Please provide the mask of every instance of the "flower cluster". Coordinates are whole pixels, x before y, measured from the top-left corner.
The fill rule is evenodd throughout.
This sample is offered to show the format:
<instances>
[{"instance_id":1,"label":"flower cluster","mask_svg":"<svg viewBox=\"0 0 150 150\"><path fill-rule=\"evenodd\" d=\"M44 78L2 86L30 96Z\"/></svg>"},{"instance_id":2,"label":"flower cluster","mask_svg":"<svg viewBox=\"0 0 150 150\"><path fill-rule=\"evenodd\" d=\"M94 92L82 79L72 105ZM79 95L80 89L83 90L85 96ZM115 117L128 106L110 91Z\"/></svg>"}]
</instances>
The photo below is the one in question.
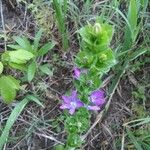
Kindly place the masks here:
<instances>
[{"instance_id":1,"label":"flower cluster","mask_svg":"<svg viewBox=\"0 0 150 150\"><path fill-rule=\"evenodd\" d=\"M72 114L76 111L75 110L81 107L84 107L88 109L89 110L100 110L100 108L104 103L105 102L104 91L102 90L98 90L94 91L91 93L89 97L90 101L90 105L87 105L83 103L79 98L78 100L77 91L73 91L71 96L67 96L63 95L62 97L63 101L63 104L59 107L62 109L68 109L70 114Z\"/></svg>"},{"instance_id":2,"label":"flower cluster","mask_svg":"<svg viewBox=\"0 0 150 150\"><path fill-rule=\"evenodd\" d=\"M104 104L105 100L105 94L103 90L99 89L100 90L96 90L91 93L89 97L89 105L85 104L78 98L77 91L74 90L70 96L66 96L64 95L62 96L63 102L63 104L59 107L62 109L68 109L70 114L72 114L76 111L75 110L81 107L84 107L88 109L89 110L100 110L100 107ZM73 75L75 79L79 79L82 72L81 69L77 68L74 68Z\"/></svg>"}]
</instances>

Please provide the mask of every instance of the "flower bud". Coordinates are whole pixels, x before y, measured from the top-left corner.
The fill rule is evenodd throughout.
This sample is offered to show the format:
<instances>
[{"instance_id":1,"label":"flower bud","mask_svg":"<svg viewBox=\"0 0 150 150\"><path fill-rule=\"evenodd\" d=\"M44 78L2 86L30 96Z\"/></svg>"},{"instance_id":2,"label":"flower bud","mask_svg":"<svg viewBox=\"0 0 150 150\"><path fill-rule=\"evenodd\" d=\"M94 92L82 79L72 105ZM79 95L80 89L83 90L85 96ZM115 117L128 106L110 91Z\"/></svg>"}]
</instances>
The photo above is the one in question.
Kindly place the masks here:
<instances>
[{"instance_id":1,"label":"flower bud","mask_svg":"<svg viewBox=\"0 0 150 150\"><path fill-rule=\"evenodd\" d=\"M103 61L107 60L107 55L105 54L101 54L99 57L100 62L101 61Z\"/></svg>"},{"instance_id":2,"label":"flower bud","mask_svg":"<svg viewBox=\"0 0 150 150\"><path fill-rule=\"evenodd\" d=\"M100 33L102 29L100 23L95 23L94 27L94 31L96 34Z\"/></svg>"},{"instance_id":3,"label":"flower bud","mask_svg":"<svg viewBox=\"0 0 150 150\"><path fill-rule=\"evenodd\" d=\"M106 54L102 54L101 57L104 61L105 60L107 59L107 55Z\"/></svg>"}]
</instances>

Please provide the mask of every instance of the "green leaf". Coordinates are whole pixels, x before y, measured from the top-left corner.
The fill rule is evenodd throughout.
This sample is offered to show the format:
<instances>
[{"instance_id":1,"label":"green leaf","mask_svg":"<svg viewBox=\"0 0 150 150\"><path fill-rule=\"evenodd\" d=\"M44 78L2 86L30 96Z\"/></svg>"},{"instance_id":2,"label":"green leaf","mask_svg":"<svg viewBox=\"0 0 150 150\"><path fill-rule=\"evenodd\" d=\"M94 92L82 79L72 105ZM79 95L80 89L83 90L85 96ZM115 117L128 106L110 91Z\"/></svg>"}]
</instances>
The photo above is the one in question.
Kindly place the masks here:
<instances>
[{"instance_id":1,"label":"green leaf","mask_svg":"<svg viewBox=\"0 0 150 150\"><path fill-rule=\"evenodd\" d=\"M17 49L22 49L22 47L18 45L13 45L9 44L11 45L6 45L9 47L13 49L19 50Z\"/></svg>"},{"instance_id":2,"label":"green leaf","mask_svg":"<svg viewBox=\"0 0 150 150\"><path fill-rule=\"evenodd\" d=\"M51 69L49 64L45 64L39 67L39 69L45 74L50 75L48 76L53 76L53 72L52 67Z\"/></svg>"},{"instance_id":3,"label":"green leaf","mask_svg":"<svg viewBox=\"0 0 150 150\"><path fill-rule=\"evenodd\" d=\"M9 62L9 66L15 69L17 69L23 71L27 71L27 67L26 64L18 64Z\"/></svg>"},{"instance_id":4,"label":"green leaf","mask_svg":"<svg viewBox=\"0 0 150 150\"><path fill-rule=\"evenodd\" d=\"M19 90L20 86L20 81L15 79L15 78L9 75L9 76L2 76L6 78L7 77L7 79L9 82L14 88L14 89Z\"/></svg>"},{"instance_id":5,"label":"green leaf","mask_svg":"<svg viewBox=\"0 0 150 150\"><path fill-rule=\"evenodd\" d=\"M88 53L84 51L81 51L77 54L75 62L76 62L76 64L80 67L84 67L89 68L93 62L95 60L93 55L91 54L93 53L88 52L90 53Z\"/></svg>"},{"instance_id":6,"label":"green leaf","mask_svg":"<svg viewBox=\"0 0 150 150\"><path fill-rule=\"evenodd\" d=\"M27 95L26 98L33 101L39 105L40 106L44 108L45 108L43 104L40 102L39 98L38 98L34 95Z\"/></svg>"},{"instance_id":7,"label":"green leaf","mask_svg":"<svg viewBox=\"0 0 150 150\"><path fill-rule=\"evenodd\" d=\"M39 42L41 38L42 34L42 30L39 30L36 35L34 41L34 50L36 51L37 50L39 46Z\"/></svg>"},{"instance_id":8,"label":"green leaf","mask_svg":"<svg viewBox=\"0 0 150 150\"><path fill-rule=\"evenodd\" d=\"M132 31L134 32L137 26L138 12L138 8L136 0L130 0L130 2L128 14L128 20L131 26Z\"/></svg>"},{"instance_id":9,"label":"green leaf","mask_svg":"<svg viewBox=\"0 0 150 150\"><path fill-rule=\"evenodd\" d=\"M3 65L1 61L0 64L0 75L3 71Z\"/></svg>"},{"instance_id":10,"label":"green leaf","mask_svg":"<svg viewBox=\"0 0 150 150\"><path fill-rule=\"evenodd\" d=\"M72 148L76 147L80 147L82 143L81 140L80 136L77 134L70 134L68 137L67 141L67 145L70 147L74 147Z\"/></svg>"},{"instance_id":11,"label":"green leaf","mask_svg":"<svg viewBox=\"0 0 150 150\"><path fill-rule=\"evenodd\" d=\"M65 126L66 130L70 133L78 133L78 127L77 122L77 118L73 116L69 117L68 116L65 122Z\"/></svg>"},{"instance_id":12,"label":"green leaf","mask_svg":"<svg viewBox=\"0 0 150 150\"><path fill-rule=\"evenodd\" d=\"M106 73L109 71L112 66L116 64L115 55L111 49L107 49L109 50L106 50L102 52L97 55L98 59L98 63L97 61L96 66L99 70L99 72Z\"/></svg>"},{"instance_id":13,"label":"green leaf","mask_svg":"<svg viewBox=\"0 0 150 150\"><path fill-rule=\"evenodd\" d=\"M56 145L54 149L55 150L65 150L64 146L59 144L60 145Z\"/></svg>"},{"instance_id":14,"label":"green leaf","mask_svg":"<svg viewBox=\"0 0 150 150\"><path fill-rule=\"evenodd\" d=\"M74 115L69 117L69 115L67 118L65 122L65 127L68 132L73 134L77 134L77 133L79 134L84 132L88 129L90 124L89 123L90 115L87 109L85 108L80 108Z\"/></svg>"},{"instance_id":15,"label":"green leaf","mask_svg":"<svg viewBox=\"0 0 150 150\"><path fill-rule=\"evenodd\" d=\"M22 49L26 50L30 52L33 52L32 47L30 44L29 40L25 37L21 38L22 37L14 37L15 41L22 47Z\"/></svg>"},{"instance_id":16,"label":"green leaf","mask_svg":"<svg viewBox=\"0 0 150 150\"><path fill-rule=\"evenodd\" d=\"M145 48L141 48L139 49L134 52L130 54L128 59L131 61L137 58L148 51L149 50Z\"/></svg>"},{"instance_id":17,"label":"green leaf","mask_svg":"<svg viewBox=\"0 0 150 150\"><path fill-rule=\"evenodd\" d=\"M8 104L10 103L15 99L16 95L16 90L13 88L8 86L8 83L6 86L5 84L3 88L1 87L0 88L1 94L2 97L4 102ZM1 86L3 86L1 84L3 82L0 82L0 87Z\"/></svg>"},{"instance_id":18,"label":"green leaf","mask_svg":"<svg viewBox=\"0 0 150 150\"><path fill-rule=\"evenodd\" d=\"M10 59L9 55L9 51L4 52L1 56L1 61L4 62L4 63L9 61Z\"/></svg>"},{"instance_id":19,"label":"green leaf","mask_svg":"<svg viewBox=\"0 0 150 150\"><path fill-rule=\"evenodd\" d=\"M8 119L6 123L5 127L1 135L0 140L0 150L2 150L4 144L6 143L9 136L9 132L14 123L17 119L18 117L21 113L24 108L29 101L29 100L25 98L26 99L24 99L16 105L12 112L11 113L11 114Z\"/></svg>"},{"instance_id":20,"label":"green leaf","mask_svg":"<svg viewBox=\"0 0 150 150\"><path fill-rule=\"evenodd\" d=\"M27 73L27 77L29 82L32 81L33 77L34 78L36 70L36 62L34 60L28 67Z\"/></svg>"},{"instance_id":21,"label":"green leaf","mask_svg":"<svg viewBox=\"0 0 150 150\"><path fill-rule=\"evenodd\" d=\"M9 53L8 53L10 58L10 62L12 62L18 64L24 64L25 63L34 57L34 56L31 52L21 49L14 51L9 51Z\"/></svg>"},{"instance_id":22,"label":"green leaf","mask_svg":"<svg viewBox=\"0 0 150 150\"><path fill-rule=\"evenodd\" d=\"M47 52L48 54L48 51L52 49L55 45L57 43L54 42L50 42L52 43L48 43L46 44L42 47L41 48L38 52L37 56L38 54L38 56L42 56L46 54Z\"/></svg>"},{"instance_id":23,"label":"green leaf","mask_svg":"<svg viewBox=\"0 0 150 150\"><path fill-rule=\"evenodd\" d=\"M0 89L1 95L5 103L11 103L13 99L14 100L16 96L16 90L19 90L20 86L19 83L20 85L20 81L17 80L11 76L2 76L0 79Z\"/></svg>"}]
</instances>

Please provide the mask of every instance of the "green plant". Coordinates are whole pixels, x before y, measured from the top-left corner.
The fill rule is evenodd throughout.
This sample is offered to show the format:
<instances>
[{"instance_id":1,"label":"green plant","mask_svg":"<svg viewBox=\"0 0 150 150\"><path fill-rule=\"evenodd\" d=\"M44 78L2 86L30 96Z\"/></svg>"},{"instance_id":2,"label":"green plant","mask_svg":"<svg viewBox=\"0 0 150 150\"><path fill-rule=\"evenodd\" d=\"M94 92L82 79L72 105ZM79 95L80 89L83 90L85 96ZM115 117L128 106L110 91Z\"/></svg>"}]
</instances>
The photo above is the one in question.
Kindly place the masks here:
<instances>
[{"instance_id":1,"label":"green plant","mask_svg":"<svg viewBox=\"0 0 150 150\"><path fill-rule=\"evenodd\" d=\"M139 13L141 9L141 12L145 12L148 5L148 0L143 0L145 1L141 0L140 1L138 0L131 0L129 3L129 7L127 17L127 24L125 28L125 30L124 41L122 50L124 51L128 51L133 45L136 42L137 38L138 35L143 23L143 17L140 18L140 21L138 21L139 17Z\"/></svg>"},{"instance_id":2,"label":"green plant","mask_svg":"<svg viewBox=\"0 0 150 150\"><path fill-rule=\"evenodd\" d=\"M102 105L104 104L105 100L104 92L101 88L101 83L102 83L101 79L103 75L107 73L110 69L116 62L115 60L115 56L114 52L110 49L109 45L113 34L113 29L111 25L97 21L94 25L89 23L84 27L82 27L79 31L82 38L82 42L80 46L80 50L75 59L74 78L74 85L76 90L72 92L71 96L62 95L64 102L60 108L63 109L68 109L70 114L73 116L67 115L65 123L65 128L68 134L66 146L64 149L69 150L67 149L72 149L79 148L83 142L81 135L86 132L89 127L90 123L90 110L99 110ZM75 112L76 108L78 110Z\"/></svg>"},{"instance_id":3,"label":"green plant","mask_svg":"<svg viewBox=\"0 0 150 150\"><path fill-rule=\"evenodd\" d=\"M47 74L51 71L48 64L44 64L41 62L38 63L37 59L40 57L42 57L46 54L54 47L56 43L55 42L51 42L47 43L39 48L39 42L42 35L42 30L40 30L35 36L34 42L31 44L29 40L27 38L23 37L24 38L19 37L15 37L15 41L16 41L18 45L7 45L11 48L16 50L11 51L7 51L2 54L2 59L4 63L15 69L18 69L22 71L27 72L27 79L30 83L34 77L37 70L38 69L44 73ZM29 61L28 63L26 62Z\"/></svg>"},{"instance_id":4,"label":"green plant","mask_svg":"<svg viewBox=\"0 0 150 150\"><path fill-rule=\"evenodd\" d=\"M1 72L0 81L0 93L2 97L4 102L6 103L10 103L15 99L17 92L20 88L20 80L16 79L12 76L10 75L6 75L2 74L4 67L3 67L4 65L6 69L8 64L10 66L14 68L16 68L21 70L25 69L25 66L29 60L30 60L35 56L30 52L23 49L23 48L27 48L30 49L30 47L29 43L26 44L28 45L22 45L25 47L21 48L21 47L18 46L17 50L9 51L5 51L1 56L0 68L0 74ZM23 41L24 40L20 41L20 42L24 42ZM24 41L25 42L27 42L28 41Z\"/></svg>"},{"instance_id":5,"label":"green plant","mask_svg":"<svg viewBox=\"0 0 150 150\"><path fill-rule=\"evenodd\" d=\"M27 76L27 80L30 82L34 77L37 70L38 69L45 74L49 75L50 74L52 73L51 69L49 65L50 64L43 64L42 62L38 63L37 60L38 58L43 56L48 53L48 51L52 49L55 45L55 42L50 42L39 48L39 43L42 33L41 29L36 35L34 41L32 45L29 40L27 38L23 37L24 38L19 37L15 37L15 41L19 44L17 45L7 45L11 48L16 50L8 50L3 53L2 53L1 57L0 68L1 77L0 78L0 93L5 103L11 103L13 99L14 100L16 96L16 92L20 89L20 80L16 80L13 76L8 75L4 75L2 74L4 67L5 65L5 67L9 66L14 69L18 69L25 73L25 76Z\"/></svg>"}]
</instances>

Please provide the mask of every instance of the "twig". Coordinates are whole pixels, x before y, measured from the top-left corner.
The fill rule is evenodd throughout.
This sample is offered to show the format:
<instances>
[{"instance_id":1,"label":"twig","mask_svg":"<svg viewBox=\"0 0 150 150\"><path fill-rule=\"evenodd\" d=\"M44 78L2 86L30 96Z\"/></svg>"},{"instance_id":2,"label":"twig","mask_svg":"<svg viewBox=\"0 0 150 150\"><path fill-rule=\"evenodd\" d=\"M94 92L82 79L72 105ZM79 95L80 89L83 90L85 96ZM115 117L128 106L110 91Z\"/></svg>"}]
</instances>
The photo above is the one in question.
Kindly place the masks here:
<instances>
[{"instance_id":1,"label":"twig","mask_svg":"<svg viewBox=\"0 0 150 150\"><path fill-rule=\"evenodd\" d=\"M6 32L5 27L3 14L2 1L0 0L0 5L1 19L2 24L4 35L4 40L5 52L7 48L6 45L6 40L7 42L6 36Z\"/></svg>"},{"instance_id":2,"label":"twig","mask_svg":"<svg viewBox=\"0 0 150 150\"><path fill-rule=\"evenodd\" d=\"M43 134L35 133L37 135L51 140L56 142L57 143L64 145L65 144L61 142L56 139L52 136L47 135Z\"/></svg>"},{"instance_id":3,"label":"twig","mask_svg":"<svg viewBox=\"0 0 150 150\"><path fill-rule=\"evenodd\" d=\"M124 146L125 138L124 131L124 127L123 130L122 139L121 144L122 142L121 146L121 150L124 150Z\"/></svg>"}]
</instances>

